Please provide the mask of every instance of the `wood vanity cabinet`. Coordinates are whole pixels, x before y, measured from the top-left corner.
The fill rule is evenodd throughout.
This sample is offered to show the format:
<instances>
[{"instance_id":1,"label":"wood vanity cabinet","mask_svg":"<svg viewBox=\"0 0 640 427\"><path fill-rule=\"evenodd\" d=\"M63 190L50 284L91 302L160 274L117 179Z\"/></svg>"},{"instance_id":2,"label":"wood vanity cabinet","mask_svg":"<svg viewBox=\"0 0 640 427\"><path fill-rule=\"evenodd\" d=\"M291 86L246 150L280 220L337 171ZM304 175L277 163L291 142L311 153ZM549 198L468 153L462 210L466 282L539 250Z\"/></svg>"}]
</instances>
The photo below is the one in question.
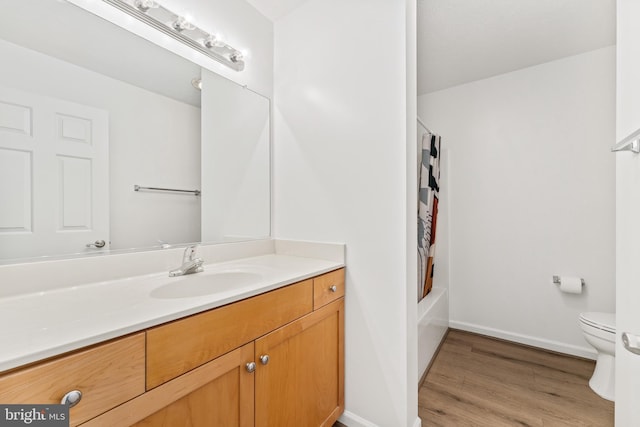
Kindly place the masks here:
<instances>
[{"instance_id":1,"label":"wood vanity cabinet","mask_svg":"<svg viewBox=\"0 0 640 427\"><path fill-rule=\"evenodd\" d=\"M323 275L156 327L140 333L54 360L58 365L46 362L0 376L0 403L50 403L60 399L57 384L68 374L78 370L78 360L83 361L93 375L78 373L71 382L93 377L93 389L71 412L72 426L83 422L82 427L154 426L181 427L303 427L332 426L344 409L344 268ZM25 393L33 385L35 381L39 392ZM113 346L115 353L108 355L104 350ZM32 400L44 393L48 399ZM44 381L34 379L46 372ZM96 379L104 380L104 385L96 384ZM12 394L14 400L5 399Z\"/></svg>"},{"instance_id":2,"label":"wood vanity cabinet","mask_svg":"<svg viewBox=\"0 0 640 427\"><path fill-rule=\"evenodd\" d=\"M255 423L255 427L290 426L332 426L344 410L344 298L339 299L255 341L255 353L258 365L255 374Z\"/></svg>"},{"instance_id":3,"label":"wood vanity cabinet","mask_svg":"<svg viewBox=\"0 0 640 427\"><path fill-rule=\"evenodd\" d=\"M81 401L70 409L70 425L75 426L144 393L145 335L143 332L91 347L29 366L0 374L0 404L59 404L66 393L76 390L82 391Z\"/></svg>"},{"instance_id":4,"label":"wood vanity cabinet","mask_svg":"<svg viewBox=\"0 0 640 427\"><path fill-rule=\"evenodd\" d=\"M155 426L177 427L184 426L199 426L250 427L254 425L254 377L246 368L246 363L253 359L254 343L249 343L149 391L82 425L84 427Z\"/></svg>"}]
</instances>

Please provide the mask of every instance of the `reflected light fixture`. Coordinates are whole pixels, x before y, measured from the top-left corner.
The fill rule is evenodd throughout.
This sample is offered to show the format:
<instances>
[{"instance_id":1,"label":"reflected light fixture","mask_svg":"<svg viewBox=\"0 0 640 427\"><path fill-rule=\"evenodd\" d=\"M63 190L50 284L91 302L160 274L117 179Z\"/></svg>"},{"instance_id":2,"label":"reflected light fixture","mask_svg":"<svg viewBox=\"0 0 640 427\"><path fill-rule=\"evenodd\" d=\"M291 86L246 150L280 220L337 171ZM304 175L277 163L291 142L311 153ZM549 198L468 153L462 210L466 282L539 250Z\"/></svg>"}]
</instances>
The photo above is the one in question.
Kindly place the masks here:
<instances>
[{"instance_id":1,"label":"reflected light fixture","mask_svg":"<svg viewBox=\"0 0 640 427\"><path fill-rule=\"evenodd\" d=\"M180 42L217 61L237 71L243 70L245 65L243 53L226 43L220 35L212 34L201 29L184 17L169 10L153 0L101 0Z\"/></svg>"}]
</instances>

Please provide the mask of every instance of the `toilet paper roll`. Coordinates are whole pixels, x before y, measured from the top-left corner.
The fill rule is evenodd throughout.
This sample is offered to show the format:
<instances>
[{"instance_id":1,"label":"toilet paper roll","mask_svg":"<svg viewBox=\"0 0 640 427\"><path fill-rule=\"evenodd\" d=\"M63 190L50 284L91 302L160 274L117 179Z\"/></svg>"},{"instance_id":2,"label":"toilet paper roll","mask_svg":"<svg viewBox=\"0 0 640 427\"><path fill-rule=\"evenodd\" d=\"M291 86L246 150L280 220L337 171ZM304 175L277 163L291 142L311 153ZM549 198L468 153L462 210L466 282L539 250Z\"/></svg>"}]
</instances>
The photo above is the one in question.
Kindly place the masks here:
<instances>
[{"instance_id":1,"label":"toilet paper roll","mask_svg":"<svg viewBox=\"0 0 640 427\"><path fill-rule=\"evenodd\" d=\"M560 276L560 290L565 293L582 294L582 282L581 278L575 277L570 277Z\"/></svg>"}]
</instances>

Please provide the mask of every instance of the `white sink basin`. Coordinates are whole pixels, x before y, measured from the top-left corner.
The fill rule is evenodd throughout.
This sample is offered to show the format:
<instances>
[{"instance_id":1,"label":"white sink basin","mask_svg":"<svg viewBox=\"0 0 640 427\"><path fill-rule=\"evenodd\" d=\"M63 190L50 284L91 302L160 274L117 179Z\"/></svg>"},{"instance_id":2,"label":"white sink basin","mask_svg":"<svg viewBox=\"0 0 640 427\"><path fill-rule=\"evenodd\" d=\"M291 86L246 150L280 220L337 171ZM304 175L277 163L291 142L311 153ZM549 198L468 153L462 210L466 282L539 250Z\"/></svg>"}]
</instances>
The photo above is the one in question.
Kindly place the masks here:
<instances>
[{"instance_id":1,"label":"white sink basin","mask_svg":"<svg viewBox=\"0 0 640 427\"><path fill-rule=\"evenodd\" d=\"M228 271L226 272L199 273L178 277L170 280L166 283L161 285L150 292L151 297L162 299L187 298L208 295L228 291L257 282L262 278L262 274L248 272L236 271Z\"/></svg>"}]
</instances>

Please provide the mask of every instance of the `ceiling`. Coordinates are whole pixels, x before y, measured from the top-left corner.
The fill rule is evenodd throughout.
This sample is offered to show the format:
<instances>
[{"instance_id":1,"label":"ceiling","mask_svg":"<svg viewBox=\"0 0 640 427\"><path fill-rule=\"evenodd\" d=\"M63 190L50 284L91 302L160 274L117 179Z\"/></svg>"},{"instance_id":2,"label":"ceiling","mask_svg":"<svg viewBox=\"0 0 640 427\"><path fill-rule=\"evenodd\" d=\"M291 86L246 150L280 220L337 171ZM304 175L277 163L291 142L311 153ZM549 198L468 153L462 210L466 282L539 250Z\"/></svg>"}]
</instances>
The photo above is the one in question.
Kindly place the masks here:
<instances>
[{"instance_id":1,"label":"ceiling","mask_svg":"<svg viewBox=\"0 0 640 427\"><path fill-rule=\"evenodd\" d=\"M418 91L419 95L566 57L615 44L615 0L418 0Z\"/></svg>"},{"instance_id":2,"label":"ceiling","mask_svg":"<svg viewBox=\"0 0 640 427\"><path fill-rule=\"evenodd\" d=\"M416 0L418 12L418 94L423 94L539 64L615 44L615 0ZM308 0L246 0L270 20L276 21Z\"/></svg>"},{"instance_id":3,"label":"ceiling","mask_svg":"<svg viewBox=\"0 0 640 427\"><path fill-rule=\"evenodd\" d=\"M246 1L259 11L263 15L274 22L308 0L248 0Z\"/></svg>"}]
</instances>

